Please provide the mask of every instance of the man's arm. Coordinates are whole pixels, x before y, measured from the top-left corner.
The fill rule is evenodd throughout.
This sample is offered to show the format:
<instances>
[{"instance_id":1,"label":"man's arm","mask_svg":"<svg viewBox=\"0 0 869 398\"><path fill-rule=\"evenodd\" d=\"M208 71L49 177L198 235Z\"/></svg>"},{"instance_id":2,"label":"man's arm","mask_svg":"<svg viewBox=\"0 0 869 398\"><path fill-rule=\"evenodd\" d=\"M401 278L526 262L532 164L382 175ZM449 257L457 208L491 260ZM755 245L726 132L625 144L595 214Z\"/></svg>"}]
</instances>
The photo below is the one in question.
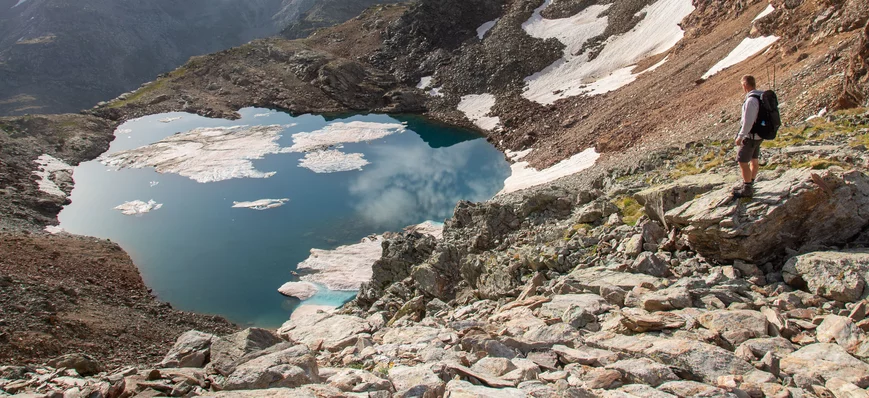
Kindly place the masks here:
<instances>
[{"instance_id":1,"label":"man's arm","mask_svg":"<svg viewBox=\"0 0 869 398\"><path fill-rule=\"evenodd\" d=\"M737 135L737 139L741 138L744 139L749 139L751 135L751 130L758 116L760 103L758 99L753 97L749 97L744 104L743 109L742 125L739 134Z\"/></svg>"}]
</instances>

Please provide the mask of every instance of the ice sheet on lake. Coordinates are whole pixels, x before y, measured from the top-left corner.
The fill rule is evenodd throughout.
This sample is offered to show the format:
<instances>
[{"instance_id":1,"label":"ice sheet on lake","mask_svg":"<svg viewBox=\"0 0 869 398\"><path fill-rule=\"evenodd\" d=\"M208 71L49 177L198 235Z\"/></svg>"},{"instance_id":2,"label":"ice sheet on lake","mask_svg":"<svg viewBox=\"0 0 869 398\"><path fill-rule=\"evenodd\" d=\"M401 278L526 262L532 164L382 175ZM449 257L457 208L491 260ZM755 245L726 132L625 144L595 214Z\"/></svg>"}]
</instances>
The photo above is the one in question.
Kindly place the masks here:
<instances>
[{"instance_id":1,"label":"ice sheet on lake","mask_svg":"<svg viewBox=\"0 0 869 398\"><path fill-rule=\"evenodd\" d=\"M375 261L381 257L382 251L382 236L363 238L360 243L338 247L332 250L311 249L309 258L298 264L297 270L301 275L300 280L320 284L331 290L344 291L358 291L362 283L369 282L373 274L372 267Z\"/></svg>"},{"instance_id":2,"label":"ice sheet on lake","mask_svg":"<svg viewBox=\"0 0 869 398\"><path fill-rule=\"evenodd\" d=\"M480 94L478 95L467 95L462 97L457 109L462 112L477 126L482 129L491 131L496 129L500 123L500 119L497 117L486 116L494 105L496 100L494 95L490 94Z\"/></svg>"},{"instance_id":3,"label":"ice sheet on lake","mask_svg":"<svg viewBox=\"0 0 869 398\"><path fill-rule=\"evenodd\" d=\"M317 131L297 133L292 136L294 143L290 148L286 148L281 152L304 152L327 148L339 144L365 142L380 139L396 133L403 133L406 129L405 125L398 123L383 123L356 121L350 122L335 122Z\"/></svg>"},{"instance_id":4,"label":"ice sheet on lake","mask_svg":"<svg viewBox=\"0 0 869 398\"><path fill-rule=\"evenodd\" d=\"M742 62L765 49L777 41L780 38L776 36L766 36L755 38L746 38L733 50L723 59L717 63L701 77L706 79L727 68Z\"/></svg>"},{"instance_id":5,"label":"ice sheet on lake","mask_svg":"<svg viewBox=\"0 0 869 398\"><path fill-rule=\"evenodd\" d=\"M130 134L134 131L131 129L117 129L115 133L116 136L120 134L126 135L129 134Z\"/></svg>"},{"instance_id":6,"label":"ice sheet on lake","mask_svg":"<svg viewBox=\"0 0 869 398\"><path fill-rule=\"evenodd\" d=\"M477 28L477 32L478 38L482 40L485 37L486 33L494 27L498 21L498 19L495 19L495 20L487 22L483 24L479 27Z\"/></svg>"},{"instance_id":7,"label":"ice sheet on lake","mask_svg":"<svg viewBox=\"0 0 869 398\"><path fill-rule=\"evenodd\" d=\"M529 162L518 162L511 165L512 175L505 180L505 185L503 189L498 195L509 193L550 182L562 177L576 173L593 166L600 155L596 152L594 148L589 148L546 169L538 171L530 167Z\"/></svg>"},{"instance_id":8,"label":"ice sheet on lake","mask_svg":"<svg viewBox=\"0 0 869 398\"><path fill-rule=\"evenodd\" d=\"M280 199L262 199L254 201L233 202L233 208L247 208L255 210L266 210L276 208L282 206L290 200L287 198Z\"/></svg>"},{"instance_id":9,"label":"ice sheet on lake","mask_svg":"<svg viewBox=\"0 0 869 398\"><path fill-rule=\"evenodd\" d=\"M157 204L154 200L150 200L146 202L139 200L134 200L115 207L114 209L120 211L126 215L141 215L162 208L163 204Z\"/></svg>"},{"instance_id":10,"label":"ice sheet on lake","mask_svg":"<svg viewBox=\"0 0 869 398\"><path fill-rule=\"evenodd\" d=\"M73 171L73 167L56 158L47 154L43 154L34 161L38 165L38 169L32 173L39 177L37 183L40 191L44 192L51 195L61 197L66 197L67 195L56 183L59 178L67 179L71 179L71 175Z\"/></svg>"},{"instance_id":11,"label":"ice sheet on lake","mask_svg":"<svg viewBox=\"0 0 869 398\"><path fill-rule=\"evenodd\" d=\"M179 120L180 120L183 118L180 116L176 117L172 117L166 118L159 120L159 122L164 123L170 123Z\"/></svg>"},{"instance_id":12,"label":"ice sheet on lake","mask_svg":"<svg viewBox=\"0 0 869 398\"><path fill-rule=\"evenodd\" d=\"M561 19L547 20L539 14L552 2L547 0L522 26L529 35L539 38L555 38L565 44L564 57L543 70L527 78L527 90L522 94L526 98L542 104L550 104L560 99L580 95L597 95L618 89L634 81L641 72L633 73L636 64L642 60L669 50L683 37L684 33L677 23L694 10L691 0L659 0L640 11L638 15L645 14L644 18L629 32L609 38L596 58L590 60L587 52L580 53L583 44L589 39L603 33L607 24L607 17L598 17L609 5L593 5L574 16Z\"/></svg>"},{"instance_id":13,"label":"ice sheet on lake","mask_svg":"<svg viewBox=\"0 0 869 398\"><path fill-rule=\"evenodd\" d=\"M160 184L159 183L158 181L151 181L149 184L150 187L154 187Z\"/></svg>"},{"instance_id":14,"label":"ice sheet on lake","mask_svg":"<svg viewBox=\"0 0 869 398\"><path fill-rule=\"evenodd\" d=\"M382 248L383 236L377 235L363 238L360 243L342 246L332 250L311 249L309 258L298 264L297 272L302 275L299 280L321 285L332 291L358 291L362 284L370 281L373 274L372 265L382 256ZM407 230L413 230L434 235L437 237L442 236L443 224L428 221L417 225L408 227Z\"/></svg>"},{"instance_id":15,"label":"ice sheet on lake","mask_svg":"<svg viewBox=\"0 0 869 398\"><path fill-rule=\"evenodd\" d=\"M297 298L301 300L306 300L316 295L320 289L316 284L308 282L288 282L278 288L278 292L285 296Z\"/></svg>"},{"instance_id":16,"label":"ice sheet on lake","mask_svg":"<svg viewBox=\"0 0 869 398\"><path fill-rule=\"evenodd\" d=\"M172 173L187 177L201 183L221 181L236 178L268 178L275 174L274 172L263 172L255 169L251 160L259 159L268 154L280 153L281 149L277 142L284 127L277 125L269 126L245 126L200 128L168 137L153 144L135 149L102 156L99 161L108 166L119 168L139 168L154 167L158 173Z\"/></svg>"},{"instance_id":17,"label":"ice sheet on lake","mask_svg":"<svg viewBox=\"0 0 869 398\"><path fill-rule=\"evenodd\" d=\"M324 151L316 151L307 153L299 162L299 167L306 168L316 173L332 173L355 170L362 170L363 167L369 164L362 153L345 153L338 150L326 150Z\"/></svg>"}]
</instances>

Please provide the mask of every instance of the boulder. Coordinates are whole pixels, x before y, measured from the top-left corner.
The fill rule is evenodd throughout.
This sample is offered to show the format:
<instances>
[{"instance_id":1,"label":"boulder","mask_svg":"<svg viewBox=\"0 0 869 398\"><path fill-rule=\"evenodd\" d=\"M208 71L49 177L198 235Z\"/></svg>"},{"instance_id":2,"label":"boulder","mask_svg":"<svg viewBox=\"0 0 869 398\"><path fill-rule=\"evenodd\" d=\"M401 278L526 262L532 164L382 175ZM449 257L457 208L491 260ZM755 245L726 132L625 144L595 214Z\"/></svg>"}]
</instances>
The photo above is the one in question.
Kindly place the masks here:
<instances>
[{"instance_id":1,"label":"boulder","mask_svg":"<svg viewBox=\"0 0 869 398\"><path fill-rule=\"evenodd\" d=\"M414 367L404 366L395 366L389 370L389 378L396 390L395 397L407 397L434 398L442 396L444 392L445 383L432 371L429 365L419 365Z\"/></svg>"},{"instance_id":2,"label":"boulder","mask_svg":"<svg viewBox=\"0 0 869 398\"><path fill-rule=\"evenodd\" d=\"M333 387L327 386L320 385L316 386L306 386L298 388L280 388L249 390L225 391L214 392L206 394L207 397L212 398L318 398L326 396L333 397L338 397L342 396L341 391Z\"/></svg>"},{"instance_id":3,"label":"boulder","mask_svg":"<svg viewBox=\"0 0 869 398\"><path fill-rule=\"evenodd\" d=\"M53 359L48 362L48 365L55 368L63 368L74 369L80 376L89 376L97 374L103 370L102 364L95 359L85 354L76 353L61 356Z\"/></svg>"},{"instance_id":4,"label":"boulder","mask_svg":"<svg viewBox=\"0 0 869 398\"><path fill-rule=\"evenodd\" d=\"M865 296L864 292L869 278L869 250L864 249L859 251L837 252L816 252L800 255L789 260L785 265L782 271L783 277L787 283L798 288L806 288L813 293L826 298L846 302L854 302Z\"/></svg>"},{"instance_id":5,"label":"boulder","mask_svg":"<svg viewBox=\"0 0 869 398\"><path fill-rule=\"evenodd\" d=\"M476 362L471 368L474 371L488 374L497 377L501 376L517 368L510 359L494 357L485 357Z\"/></svg>"},{"instance_id":6,"label":"boulder","mask_svg":"<svg viewBox=\"0 0 869 398\"><path fill-rule=\"evenodd\" d=\"M774 337L770 338L757 338L748 340L740 345L751 352L753 356L760 358L764 357L767 353L772 352L782 357L790 354L795 351L795 348L791 342L781 337Z\"/></svg>"},{"instance_id":7,"label":"boulder","mask_svg":"<svg viewBox=\"0 0 869 398\"><path fill-rule=\"evenodd\" d=\"M834 378L839 378L863 388L869 387L869 365L852 356L842 347L836 344L825 343L809 344L784 358L780 362L781 372L791 375L799 375L810 378L820 378L827 380Z\"/></svg>"},{"instance_id":8,"label":"boulder","mask_svg":"<svg viewBox=\"0 0 869 398\"><path fill-rule=\"evenodd\" d=\"M733 177L707 173L683 177L676 181L668 184L656 186L646 189L634 195L635 199L645 207L645 213L653 220L664 222L666 227L665 214L672 209L694 199L699 195L725 185L729 177L735 181Z\"/></svg>"},{"instance_id":9,"label":"boulder","mask_svg":"<svg viewBox=\"0 0 869 398\"><path fill-rule=\"evenodd\" d=\"M192 330L180 335L173 347L160 363L160 367L202 367L209 361L211 344L217 338L213 335Z\"/></svg>"},{"instance_id":10,"label":"boulder","mask_svg":"<svg viewBox=\"0 0 869 398\"><path fill-rule=\"evenodd\" d=\"M659 390L647 385L641 384L629 384L619 388L619 391L629 394L631 397L650 398L677 398L676 396Z\"/></svg>"},{"instance_id":11,"label":"boulder","mask_svg":"<svg viewBox=\"0 0 869 398\"><path fill-rule=\"evenodd\" d=\"M706 328L719 334L734 346L736 346L750 339L768 336L768 321L766 316L760 312L749 310L716 310L704 314L699 317L698 322Z\"/></svg>"},{"instance_id":12,"label":"boulder","mask_svg":"<svg viewBox=\"0 0 869 398\"><path fill-rule=\"evenodd\" d=\"M650 252L641 252L630 266L628 270L634 273L640 273L664 278L672 275L667 264L661 258L655 254Z\"/></svg>"},{"instance_id":13,"label":"boulder","mask_svg":"<svg viewBox=\"0 0 869 398\"><path fill-rule=\"evenodd\" d=\"M422 326L408 326L410 327L390 328L386 329L382 339L382 344L411 344L430 343L438 338L441 333L441 329Z\"/></svg>"},{"instance_id":14,"label":"boulder","mask_svg":"<svg viewBox=\"0 0 869 398\"><path fill-rule=\"evenodd\" d=\"M631 331L638 333L668 329L675 329L683 327L686 323L685 319L678 315L667 312L660 312L650 313L644 310L632 308L623 308L622 313L621 324Z\"/></svg>"},{"instance_id":15,"label":"boulder","mask_svg":"<svg viewBox=\"0 0 869 398\"><path fill-rule=\"evenodd\" d=\"M392 388L392 384L387 380L379 377L370 372L364 370L350 369L341 369L335 374L328 377L327 382L332 386L337 388L342 391L347 392L387 391Z\"/></svg>"},{"instance_id":16,"label":"boulder","mask_svg":"<svg viewBox=\"0 0 869 398\"><path fill-rule=\"evenodd\" d=\"M359 334L370 332L371 326L363 319L358 317L345 315L335 315L327 313L315 313L309 317L293 319L287 322L278 330L278 334L290 341L307 345L315 349L322 348L334 352L354 343L350 338Z\"/></svg>"},{"instance_id":17,"label":"boulder","mask_svg":"<svg viewBox=\"0 0 869 398\"><path fill-rule=\"evenodd\" d=\"M622 373L624 382L631 383L646 384L652 386L657 386L665 382L680 380L669 367L646 358L628 359L619 361L606 366L606 368L617 370Z\"/></svg>"},{"instance_id":18,"label":"boulder","mask_svg":"<svg viewBox=\"0 0 869 398\"><path fill-rule=\"evenodd\" d=\"M663 384L658 387L659 390L681 397L711 397L734 398L738 397L738 395L728 392L720 388L714 387L710 385L692 381L672 381Z\"/></svg>"},{"instance_id":19,"label":"boulder","mask_svg":"<svg viewBox=\"0 0 869 398\"><path fill-rule=\"evenodd\" d=\"M446 386L446 397L455 398L525 398L529 396L520 389L514 388L491 388L483 386L474 385L466 381L458 380L451 380Z\"/></svg>"},{"instance_id":20,"label":"boulder","mask_svg":"<svg viewBox=\"0 0 869 398\"><path fill-rule=\"evenodd\" d=\"M833 378L826 381L825 387L837 398L869 398L869 392L847 381L837 378Z\"/></svg>"},{"instance_id":21,"label":"boulder","mask_svg":"<svg viewBox=\"0 0 869 398\"><path fill-rule=\"evenodd\" d=\"M614 352L606 350L598 349L586 346L580 346L573 349L563 345L556 345L552 347L552 352L558 355L562 362L567 364L574 363L578 363L582 365L595 366L604 366L619 360L619 355Z\"/></svg>"},{"instance_id":22,"label":"boulder","mask_svg":"<svg viewBox=\"0 0 869 398\"><path fill-rule=\"evenodd\" d=\"M582 268L578 267L562 281L565 284L570 283L581 289L585 289L599 294L601 285L615 286L625 290L629 290L639 286L653 288L660 288L666 283L664 279L642 274L637 274L615 271L602 267Z\"/></svg>"},{"instance_id":23,"label":"boulder","mask_svg":"<svg viewBox=\"0 0 869 398\"><path fill-rule=\"evenodd\" d=\"M281 351L260 357L241 364L226 378L223 388L227 390L241 390L279 388L293 388L308 384L320 382L317 360L312 356L309 348L304 345L297 345Z\"/></svg>"},{"instance_id":24,"label":"boulder","mask_svg":"<svg viewBox=\"0 0 869 398\"><path fill-rule=\"evenodd\" d=\"M760 264L785 254L787 249L798 250L808 247L842 244L860 233L869 223L869 177L861 172L831 168L824 171L805 169L788 170L775 180L759 181L755 187L755 197L750 200L733 200L730 188L726 187L710 192L667 212L665 218L668 223L681 229L692 249L705 257L723 261L740 259L751 263Z\"/></svg>"},{"instance_id":25,"label":"boulder","mask_svg":"<svg viewBox=\"0 0 869 398\"><path fill-rule=\"evenodd\" d=\"M855 323L848 317L832 315L827 315L816 330L816 337L819 342L824 343L830 343L834 342L843 347L847 351L853 355L864 358L869 356L869 339L864 331L857 327Z\"/></svg>"},{"instance_id":26,"label":"boulder","mask_svg":"<svg viewBox=\"0 0 869 398\"><path fill-rule=\"evenodd\" d=\"M574 308L578 308L586 311L594 315L601 314L610 310L613 307L603 298L596 294L564 294L562 295L556 295L551 297L551 301L544 303L538 311L538 317L543 319L562 318L566 311Z\"/></svg>"},{"instance_id":27,"label":"boulder","mask_svg":"<svg viewBox=\"0 0 869 398\"><path fill-rule=\"evenodd\" d=\"M283 341L270 331L258 328L249 328L240 332L219 338L213 341L211 348L211 359L208 368L224 376L229 375L235 368L236 362L246 355L254 352L263 350Z\"/></svg>"}]
</instances>

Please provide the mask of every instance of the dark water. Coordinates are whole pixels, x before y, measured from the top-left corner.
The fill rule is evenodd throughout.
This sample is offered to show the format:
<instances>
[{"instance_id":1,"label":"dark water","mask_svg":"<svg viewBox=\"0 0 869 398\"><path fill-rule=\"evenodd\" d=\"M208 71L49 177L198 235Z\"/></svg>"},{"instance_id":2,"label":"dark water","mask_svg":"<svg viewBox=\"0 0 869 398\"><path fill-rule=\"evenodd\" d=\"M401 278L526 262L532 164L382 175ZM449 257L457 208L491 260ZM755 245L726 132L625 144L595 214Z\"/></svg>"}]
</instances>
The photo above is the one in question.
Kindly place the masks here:
<instances>
[{"instance_id":1,"label":"dark water","mask_svg":"<svg viewBox=\"0 0 869 398\"><path fill-rule=\"evenodd\" d=\"M307 115L297 117L261 109L242 109L242 119L235 121L209 119L187 114L161 114L131 121L119 127L117 137L109 152L138 148L174 134L200 127L297 123L282 132L281 147L292 146L291 134L314 131L332 122L360 121L386 123L406 123L407 131L370 142L343 144L344 153L361 152L370 163L360 171L319 174L297 166L301 153L274 154L253 162L257 170L278 172L269 179L236 179L202 184L175 174L157 174L152 168L112 171L95 160L75 169L72 202L60 215L61 226L68 232L106 238L119 243L133 258L149 287L162 299L183 310L222 315L238 323L274 327L285 321L299 301L282 297L275 289L293 278L290 272L309 255L310 248L332 249L340 245L355 243L369 234L395 230L427 220L442 221L450 216L457 200L487 200L500 190L510 170L502 154L475 133L434 124L417 117L392 117L384 115L360 115L328 120L321 116ZM152 200L163 204L162 208L140 216L127 216L112 208L130 200ZM290 198L283 207L261 211L232 207L233 201L268 199ZM311 299L305 304L339 304L353 297L353 292L328 292ZM157 120L182 115L182 119L163 124ZM268 117L254 117L268 112Z\"/></svg>"}]
</instances>

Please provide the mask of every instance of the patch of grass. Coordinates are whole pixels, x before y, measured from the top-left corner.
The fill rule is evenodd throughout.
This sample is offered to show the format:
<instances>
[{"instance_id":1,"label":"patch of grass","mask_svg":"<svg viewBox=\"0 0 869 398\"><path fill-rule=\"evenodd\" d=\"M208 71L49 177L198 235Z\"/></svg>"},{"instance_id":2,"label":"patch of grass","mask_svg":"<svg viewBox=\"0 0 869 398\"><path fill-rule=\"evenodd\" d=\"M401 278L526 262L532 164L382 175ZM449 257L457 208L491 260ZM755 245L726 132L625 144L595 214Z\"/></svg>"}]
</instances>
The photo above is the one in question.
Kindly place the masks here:
<instances>
[{"instance_id":1,"label":"patch of grass","mask_svg":"<svg viewBox=\"0 0 869 398\"><path fill-rule=\"evenodd\" d=\"M571 239L575 234L581 230L587 231L592 229L593 227L591 224L576 224L567 229L564 234L563 240L567 241Z\"/></svg>"},{"instance_id":2,"label":"patch of grass","mask_svg":"<svg viewBox=\"0 0 869 398\"><path fill-rule=\"evenodd\" d=\"M831 167L837 166L846 169L851 169L852 166L844 163L832 160L826 159L810 159L802 162L796 161L791 162L791 168L809 168L815 170L822 170L827 169Z\"/></svg>"},{"instance_id":3,"label":"patch of grass","mask_svg":"<svg viewBox=\"0 0 869 398\"><path fill-rule=\"evenodd\" d=\"M635 226L638 220L644 213L644 207L633 198L629 196L623 196L614 200L613 202L619 209L622 216L622 220L625 224Z\"/></svg>"},{"instance_id":4,"label":"patch of grass","mask_svg":"<svg viewBox=\"0 0 869 398\"><path fill-rule=\"evenodd\" d=\"M710 151L699 157L676 165L674 170L671 170L669 174L672 180L678 179L682 177L704 173L721 166L725 164L725 157L729 148L722 147L715 151Z\"/></svg>"},{"instance_id":5,"label":"patch of grass","mask_svg":"<svg viewBox=\"0 0 869 398\"><path fill-rule=\"evenodd\" d=\"M161 78L146 86L139 89L124 100L116 101L113 102L108 105L109 108L119 108L138 101L144 96L150 93L152 93L160 89L166 85L167 79L165 78Z\"/></svg>"}]
</instances>

